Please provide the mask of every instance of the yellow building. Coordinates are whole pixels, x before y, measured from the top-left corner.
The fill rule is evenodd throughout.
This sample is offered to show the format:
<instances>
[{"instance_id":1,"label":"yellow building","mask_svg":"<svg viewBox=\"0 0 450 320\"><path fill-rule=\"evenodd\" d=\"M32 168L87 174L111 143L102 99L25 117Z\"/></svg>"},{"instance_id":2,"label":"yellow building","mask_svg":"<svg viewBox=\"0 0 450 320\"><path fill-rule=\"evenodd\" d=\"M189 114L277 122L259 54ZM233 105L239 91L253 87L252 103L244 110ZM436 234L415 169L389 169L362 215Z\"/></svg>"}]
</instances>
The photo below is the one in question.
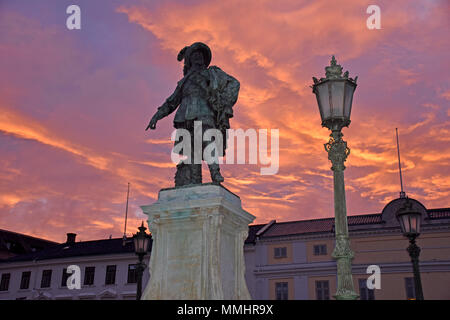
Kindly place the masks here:
<instances>
[{"instance_id":1,"label":"yellow building","mask_svg":"<svg viewBox=\"0 0 450 320\"><path fill-rule=\"evenodd\" d=\"M249 236L245 245L246 269L246 277L249 289L253 299L332 299L336 291L336 262L331 256L334 246L334 218L281 222L272 221L265 225L250 225ZM415 294L411 260L406 249L410 243L402 234L395 214L402 203L403 199L394 199L379 214L348 216L349 235L354 256L352 270L355 291L359 294L361 299L374 299L378 300L391 299L403 300L415 298ZM425 299L450 299L450 208L434 209L427 209L418 201L411 199L417 206L423 207L422 225L421 233L416 242L421 249L420 266L422 285ZM367 289L367 280L373 274L369 267L380 270L380 289Z\"/></svg>"},{"instance_id":2,"label":"yellow building","mask_svg":"<svg viewBox=\"0 0 450 320\"><path fill-rule=\"evenodd\" d=\"M79 242L69 235L66 243L56 244L42 250L14 257L0 262L0 299L129 299L135 296L136 285L133 276L136 259L130 239L124 246L122 238ZM244 247L247 286L253 299L293 299L298 300L333 299L336 289L336 262L331 256L334 246L334 218L281 222L272 221L268 224L252 225ZM402 235L395 214L403 201L397 199L390 202L380 213L348 217L350 242L354 255L352 270L355 291L364 299L413 299L415 295L411 261L406 249L410 243ZM417 242L421 249L420 267L424 298L428 300L435 299L450 299L450 208L426 209L418 201L412 200L415 204L423 209L422 230ZM81 290L68 290L64 283L64 269L73 264L80 266L84 285ZM380 270L380 289L367 289L367 281L372 275L369 267ZM149 278L145 275L143 283L144 288Z\"/></svg>"}]
</instances>

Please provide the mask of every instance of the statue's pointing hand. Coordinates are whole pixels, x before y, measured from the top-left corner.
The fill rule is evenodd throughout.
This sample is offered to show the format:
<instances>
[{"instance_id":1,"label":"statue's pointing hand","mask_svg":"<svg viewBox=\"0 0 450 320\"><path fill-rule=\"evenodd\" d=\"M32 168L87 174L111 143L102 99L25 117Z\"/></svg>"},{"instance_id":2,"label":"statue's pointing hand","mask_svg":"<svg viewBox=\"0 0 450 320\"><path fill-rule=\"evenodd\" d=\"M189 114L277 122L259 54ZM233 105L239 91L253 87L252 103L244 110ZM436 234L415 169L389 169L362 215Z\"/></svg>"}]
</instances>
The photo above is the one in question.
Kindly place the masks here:
<instances>
[{"instance_id":1,"label":"statue's pointing hand","mask_svg":"<svg viewBox=\"0 0 450 320\"><path fill-rule=\"evenodd\" d=\"M153 116L145 130L147 131L149 128L153 130L156 128L156 124L158 120L157 120L156 116L157 115Z\"/></svg>"}]
</instances>

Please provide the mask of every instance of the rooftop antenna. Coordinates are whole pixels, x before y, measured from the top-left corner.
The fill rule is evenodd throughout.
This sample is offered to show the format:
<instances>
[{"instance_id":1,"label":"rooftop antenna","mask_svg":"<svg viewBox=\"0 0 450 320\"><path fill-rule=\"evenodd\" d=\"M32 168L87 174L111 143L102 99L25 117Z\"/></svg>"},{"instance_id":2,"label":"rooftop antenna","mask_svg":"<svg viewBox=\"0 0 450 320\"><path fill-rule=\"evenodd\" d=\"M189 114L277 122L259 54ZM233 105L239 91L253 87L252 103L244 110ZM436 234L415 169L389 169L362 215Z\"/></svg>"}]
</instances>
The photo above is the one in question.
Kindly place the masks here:
<instances>
[{"instance_id":1,"label":"rooftop antenna","mask_svg":"<svg viewBox=\"0 0 450 320\"><path fill-rule=\"evenodd\" d=\"M126 233L127 218L128 210L129 194L130 187L130 183L128 182L127 198L126 205L125 221L123 237L123 245L125 245L125 241L127 240Z\"/></svg>"},{"instance_id":2,"label":"rooftop antenna","mask_svg":"<svg viewBox=\"0 0 450 320\"><path fill-rule=\"evenodd\" d=\"M404 193L403 188L402 173L401 169L400 152L399 147L398 130L396 127L396 136L397 142L398 160L399 171L400 181L401 189L400 194L400 198L405 198L406 196L405 191Z\"/></svg>"}]
</instances>

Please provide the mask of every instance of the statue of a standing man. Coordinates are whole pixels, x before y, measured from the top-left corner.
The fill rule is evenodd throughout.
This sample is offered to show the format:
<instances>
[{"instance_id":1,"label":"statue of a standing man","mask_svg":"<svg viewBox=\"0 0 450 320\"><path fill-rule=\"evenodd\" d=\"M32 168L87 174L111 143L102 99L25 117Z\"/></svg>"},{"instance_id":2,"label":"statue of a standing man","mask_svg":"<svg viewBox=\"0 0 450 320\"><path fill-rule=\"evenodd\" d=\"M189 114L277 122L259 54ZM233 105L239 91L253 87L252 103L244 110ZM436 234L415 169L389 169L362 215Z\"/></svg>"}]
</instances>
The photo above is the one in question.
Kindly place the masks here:
<instances>
[{"instance_id":1,"label":"statue of a standing man","mask_svg":"<svg viewBox=\"0 0 450 320\"><path fill-rule=\"evenodd\" d=\"M230 128L229 118L233 117L232 107L237 101L240 85L239 81L215 66L209 66L211 59L211 49L203 43L197 42L189 46L184 47L179 53L177 57L179 61L184 60L183 78L178 83L174 92L155 113L146 129L155 129L157 121L167 116L178 108L174 118L174 128L187 130L190 134L191 151L186 158L178 163L175 178L175 186L202 183L202 176L201 163L195 163L194 127L198 127L199 122L201 122L202 136L207 129L219 129L222 135L222 148L216 148L218 154L214 156L216 160L218 156L224 156L226 147L226 130ZM217 161L209 161L208 165L213 183L220 183L224 181ZM215 140L205 142L202 138L201 152L203 161L203 150L211 143L215 143ZM188 141L178 141L174 144L185 143Z\"/></svg>"}]
</instances>

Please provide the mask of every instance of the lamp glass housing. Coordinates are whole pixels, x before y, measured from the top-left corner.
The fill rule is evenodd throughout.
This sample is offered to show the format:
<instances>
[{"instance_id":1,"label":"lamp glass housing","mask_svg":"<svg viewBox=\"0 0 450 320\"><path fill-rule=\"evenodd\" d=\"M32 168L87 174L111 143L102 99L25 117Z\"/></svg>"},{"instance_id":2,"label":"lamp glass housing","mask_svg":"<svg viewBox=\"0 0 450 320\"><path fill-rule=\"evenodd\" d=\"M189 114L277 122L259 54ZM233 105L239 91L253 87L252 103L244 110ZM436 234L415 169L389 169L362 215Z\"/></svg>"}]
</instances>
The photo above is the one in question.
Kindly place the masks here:
<instances>
[{"instance_id":1,"label":"lamp glass housing","mask_svg":"<svg viewBox=\"0 0 450 320\"><path fill-rule=\"evenodd\" d=\"M134 237L133 239L134 243L135 251L136 254L144 254L147 252L149 240L146 234L137 233Z\"/></svg>"},{"instance_id":2,"label":"lamp glass housing","mask_svg":"<svg viewBox=\"0 0 450 320\"><path fill-rule=\"evenodd\" d=\"M416 236L420 234L421 220L421 215L419 212L411 211L409 212L403 212L397 215L397 218L400 224L402 231L405 236L412 235L416 235Z\"/></svg>"},{"instance_id":3,"label":"lamp glass housing","mask_svg":"<svg viewBox=\"0 0 450 320\"><path fill-rule=\"evenodd\" d=\"M313 86L313 91L316 95L322 122L322 125L327 127L333 131L333 125L338 125L338 129L349 125L353 99L353 95L356 88L356 84L348 79L326 79Z\"/></svg>"}]
</instances>

